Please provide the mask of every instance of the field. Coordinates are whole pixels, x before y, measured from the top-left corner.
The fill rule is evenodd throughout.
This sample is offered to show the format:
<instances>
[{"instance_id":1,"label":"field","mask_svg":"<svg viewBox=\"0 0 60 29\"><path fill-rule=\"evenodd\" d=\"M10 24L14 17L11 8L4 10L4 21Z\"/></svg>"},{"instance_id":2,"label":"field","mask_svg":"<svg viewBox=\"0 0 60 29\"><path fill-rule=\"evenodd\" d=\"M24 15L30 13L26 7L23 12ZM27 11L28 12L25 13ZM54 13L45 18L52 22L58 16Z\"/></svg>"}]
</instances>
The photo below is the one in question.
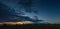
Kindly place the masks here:
<instances>
[{"instance_id":1,"label":"field","mask_svg":"<svg viewBox=\"0 0 60 29\"><path fill-rule=\"evenodd\" d=\"M60 29L60 24L28 24L26 25L0 25L0 29Z\"/></svg>"}]
</instances>

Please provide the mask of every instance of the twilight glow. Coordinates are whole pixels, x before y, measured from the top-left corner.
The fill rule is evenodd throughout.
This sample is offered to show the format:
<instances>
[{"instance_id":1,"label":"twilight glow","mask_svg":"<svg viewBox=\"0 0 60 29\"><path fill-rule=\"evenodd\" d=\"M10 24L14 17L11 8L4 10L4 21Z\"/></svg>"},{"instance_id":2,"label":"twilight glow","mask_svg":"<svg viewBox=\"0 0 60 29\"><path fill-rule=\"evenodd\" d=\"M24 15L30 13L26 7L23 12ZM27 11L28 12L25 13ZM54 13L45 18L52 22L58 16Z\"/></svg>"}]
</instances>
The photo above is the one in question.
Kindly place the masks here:
<instances>
[{"instance_id":1,"label":"twilight glow","mask_svg":"<svg viewBox=\"0 0 60 29\"><path fill-rule=\"evenodd\" d=\"M60 23L60 2L59 2L60 0L0 0L0 22L3 22L4 24L6 21L7 23L9 22L14 24L20 24L21 23L21 24L25 24L25 22L26 22L26 24L29 22L29 23L36 23L37 24L42 22L42 23ZM12 22L15 22L15 23ZM24 22L24 21L26 21ZM23 22L22 22L23 21ZM21 22L22 22L22 23Z\"/></svg>"},{"instance_id":2,"label":"twilight glow","mask_svg":"<svg viewBox=\"0 0 60 29\"><path fill-rule=\"evenodd\" d=\"M7 24L14 25L18 25L21 24L19 25L28 24L32 24L32 22L1 22L0 24Z\"/></svg>"}]
</instances>

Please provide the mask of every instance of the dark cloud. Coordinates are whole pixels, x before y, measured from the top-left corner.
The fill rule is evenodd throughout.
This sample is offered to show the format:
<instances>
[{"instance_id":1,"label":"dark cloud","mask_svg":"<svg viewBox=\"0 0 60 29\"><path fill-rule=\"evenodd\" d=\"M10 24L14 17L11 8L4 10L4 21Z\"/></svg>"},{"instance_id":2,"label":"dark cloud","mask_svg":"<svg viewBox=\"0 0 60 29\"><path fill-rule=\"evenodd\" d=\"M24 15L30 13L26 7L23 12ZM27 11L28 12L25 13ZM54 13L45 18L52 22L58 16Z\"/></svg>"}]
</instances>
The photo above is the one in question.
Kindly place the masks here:
<instances>
[{"instance_id":1,"label":"dark cloud","mask_svg":"<svg viewBox=\"0 0 60 29\"><path fill-rule=\"evenodd\" d=\"M4 19L8 18L8 17L10 13L7 6L1 3L0 4L0 19Z\"/></svg>"},{"instance_id":2,"label":"dark cloud","mask_svg":"<svg viewBox=\"0 0 60 29\"><path fill-rule=\"evenodd\" d=\"M18 20L23 21L44 21L37 18L34 19L27 16L22 16L14 15L12 16L19 17L17 20L20 21Z\"/></svg>"},{"instance_id":3,"label":"dark cloud","mask_svg":"<svg viewBox=\"0 0 60 29\"><path fill-rule=\"evenodd\" d=\"M44 21L39 19L34 19L27 16L23 16L21 15L26 15L22 12L18 13L18 11L17 13L15 9L8 6L2 3L0 3L0 22L10 22L23 21L29 21L37 23L37 22ZM25 7L23 9L27 12L29 12L27 13L31 12L37 13L37 10L31 8L32 6L32 0L19 0L19 4L23 6L21 7Z\"/></svg>"},{"instance_id":4,"label":"dark cloud","mask_svg":"<svg viewBox=\"0 0 60 29\"><path fill-rule=\"evenodd\" d=\"M16 14L14 9L11 9L7 6L1 3L0 4L0 22L8 21L6 22L10 21L14 22L15 21L27 21L38 22L40 20L35 20L31 18L26 16L22 16L16 15L17 13ZM41 19L40 21L42 21ZM21 14L22 14L22 13L21 12Z\"/></svg>"},{"instance_id":5,"label":"dark cloud","mask_svg":"<svg viewBox=\"0 0 60 29\"><path fill-rule=\"evenodd\" d=\"M60 19L60 4L59 4L60 3L59 0L0 0L0 2L3 2L0 4L0 19L2 19L0 20L1 21L1 20L6 20L7 19L7 22L9 20L10 21L10 20L15 20L17 19L20 20L25 17L24 16L19 16L20 15L22 14L22 12L25 12L23 13L24 15L26 14L26 16L33 17L33 16L38 16L39 18L41 18L41 19L45 19L46 21L51 22L51 23L54 22L54 23L58 23L59 22L60 24L59 19ZM17 12L14 11L17 10ZM22 12L19 11L22 10ZM28 19L26 19L27 21ZM22 18L19 18L22 17ZM20 14L19 14L20 13ZM37 13L38 13L38 14ZM18 16L19 16L19 17ZM24 19L23 20L24 20ZM32 20L32 19L31 20ZM47 19L48 19L48 20ZM57 20L58 19L58 20Z\"/></svg>"},{"instance_id":6,"label":"dark cloud","mask_svg":"<svg viewBox=\"0 0 60 29\"><path fill-rule=\"evenodd\" d=\"M35 13L39 12L38 11L34 9L32 9L34 2L35 1L37 0L19 0L18 4L22 5L23 8L24 6L25 11L30 13L34 12Z\"/></svg>"},{"instance_id":7,"label":"dark cloud","mask_svg":"<svg viewBox=\"0 0 60 29\"><path fill-rule=\"evenodd\" d=\"M9 7L2 3L0 3L0 20L6 20L10 18L10 17L14 17L11 15L16 15L15 11L13 10L15 9L10 9Z\"/></svg>"}]
</instances>

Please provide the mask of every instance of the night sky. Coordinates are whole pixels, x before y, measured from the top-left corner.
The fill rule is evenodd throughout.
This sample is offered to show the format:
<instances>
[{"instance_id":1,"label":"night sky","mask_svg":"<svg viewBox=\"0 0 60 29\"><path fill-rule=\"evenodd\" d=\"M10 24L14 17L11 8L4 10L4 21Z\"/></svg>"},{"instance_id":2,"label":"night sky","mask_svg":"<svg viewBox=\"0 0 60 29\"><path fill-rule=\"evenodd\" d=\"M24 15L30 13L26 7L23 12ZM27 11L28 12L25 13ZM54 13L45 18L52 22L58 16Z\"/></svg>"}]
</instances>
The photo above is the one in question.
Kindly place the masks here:
<instances>
[{"instance_id":1,"label":"night sky","mask_svg":"<svg viewBox=\"0 0 60 29\"><path fill-rule=\"evenodd\" d=\"M34 16L37 16L39 20L44 20L42 22L55 23L60 23L60 0L0 0L0 22L11 21L27 21L25 20L31 21L31 19L33 23L35 19ZM25 19L26 20L23 19L24 17Z\"/></svg>"}]
</instances>

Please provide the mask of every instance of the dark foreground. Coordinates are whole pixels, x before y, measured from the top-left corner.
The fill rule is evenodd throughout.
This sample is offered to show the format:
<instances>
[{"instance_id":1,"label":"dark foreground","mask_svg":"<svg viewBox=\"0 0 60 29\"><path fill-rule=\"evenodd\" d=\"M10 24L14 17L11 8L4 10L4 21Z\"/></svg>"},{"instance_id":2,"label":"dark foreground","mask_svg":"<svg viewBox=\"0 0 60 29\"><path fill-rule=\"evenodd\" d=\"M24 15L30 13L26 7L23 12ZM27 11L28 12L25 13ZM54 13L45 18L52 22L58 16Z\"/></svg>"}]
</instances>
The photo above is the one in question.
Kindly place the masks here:
<instances>
[{"instance_id":1,"label":"dark foreground","mask_svg":"<svg viewBox=\"0 0 60 29\"><path fill-rule=\"evenodd\" d=\"M31 24L27 25L2 25L4 26L0 25L0 29L60 29L60 24L41 24L35 25L37 24L32 25L34 24Z\"/></svg>"}]
</instances>

